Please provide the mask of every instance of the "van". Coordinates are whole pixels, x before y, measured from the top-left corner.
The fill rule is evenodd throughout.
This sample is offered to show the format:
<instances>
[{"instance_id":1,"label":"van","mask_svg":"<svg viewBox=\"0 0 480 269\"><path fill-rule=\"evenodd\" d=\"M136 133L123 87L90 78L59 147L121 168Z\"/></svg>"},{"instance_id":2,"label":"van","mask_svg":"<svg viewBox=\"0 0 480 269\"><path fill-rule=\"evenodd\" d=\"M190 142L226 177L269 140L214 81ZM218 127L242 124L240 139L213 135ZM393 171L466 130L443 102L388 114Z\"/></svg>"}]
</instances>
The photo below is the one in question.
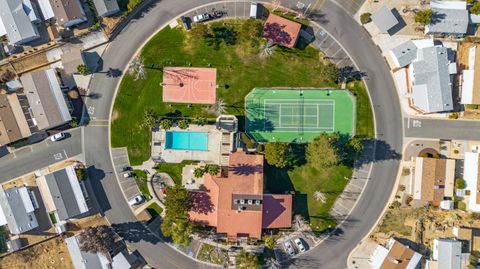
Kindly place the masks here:
<instances>
[{"instance_id":1,"label":"van","mask_svg":"<svg viewBox=\"0 0 480 269\"><path fill-rule=\"evenodd\" d=\"M251 2L250 9L250 18L256 19L257 17L257 2Z\"/></svg>"}]
</instances>

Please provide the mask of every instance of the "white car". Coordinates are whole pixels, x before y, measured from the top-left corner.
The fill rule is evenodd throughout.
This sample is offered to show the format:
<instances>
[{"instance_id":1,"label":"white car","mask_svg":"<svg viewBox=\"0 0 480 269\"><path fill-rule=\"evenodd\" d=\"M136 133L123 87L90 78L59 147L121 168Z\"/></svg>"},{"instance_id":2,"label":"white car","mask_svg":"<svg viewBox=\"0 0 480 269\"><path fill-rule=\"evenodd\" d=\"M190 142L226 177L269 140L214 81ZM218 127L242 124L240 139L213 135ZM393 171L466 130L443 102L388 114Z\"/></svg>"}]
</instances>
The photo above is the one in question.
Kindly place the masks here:
<instances>
[{"instance_id":1,"label":"white car","mask_svg":"<svg viewBox=\"0 0 480 269\"><path fill-rule=\"evenodd\" d=\"M58 133L50 137L50 140L54 142L62 140L66 138L66 134L61 132L62 133Z\"/></svg>"},{"instance_id":2,"label":"white car","mask_svg":"<svg viewBox=\"0 0 480 269\"><path fill-rule=\"evenodd\" d=\"M138 195L134 197L128 201L128 204L131 206L138 205L144 202L144 197L142 195Z\"/></svg>"},{"instance_id":3,"label":"white car","mask_svg":"<svg viewBox=\"0 0 480 269\"><path fill-rule=\"evenodd\" d=\"M196 23L197 23L209 20L210 19L210 15L207 13L203 13L205 14L200 14L193 17L193 21Z\"/></svg>"},{"instance_id":4,"label":"white car","mask_svg":"<svg viewBox=\"0 0 480 269\"><path fill-rule=\"evenodd\" d=\"M294 242L299 250L301 252L305 252L306 249L304 245L300 239L298 238L297 237L294 241Z\"/></svg>"},{"instance_id":5,"label":"white car","mask_svg":"<svg viewBox=\"0 0 480 269\"><path fill-rule=\"evenodd\" d=\"M285 250L288 254L288 255L292 256L295 255L295 252L290 242L285 242L284 244Z\"/></svg>"}]
</instances>

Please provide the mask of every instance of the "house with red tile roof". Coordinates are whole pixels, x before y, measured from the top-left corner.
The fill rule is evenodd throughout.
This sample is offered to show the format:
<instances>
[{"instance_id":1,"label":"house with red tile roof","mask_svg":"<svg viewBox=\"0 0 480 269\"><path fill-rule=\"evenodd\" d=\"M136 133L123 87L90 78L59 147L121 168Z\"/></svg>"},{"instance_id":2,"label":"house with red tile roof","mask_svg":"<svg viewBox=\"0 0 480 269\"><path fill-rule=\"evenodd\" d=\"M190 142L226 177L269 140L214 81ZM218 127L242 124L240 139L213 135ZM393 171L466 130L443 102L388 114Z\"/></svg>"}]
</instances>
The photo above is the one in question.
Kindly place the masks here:
<instances>
[{"instance_id":1,"label":"house with red tile roof","mask_svg":"<svg viewBox=\"0 0 480 269\"><path fill-rule=\"evenodd\" d=\"M204 184L202 189L191 193L192 208L189 214L189 219L198 224L215 227L218 234L224 234L230 241L242 237L261 238L262 229L285 228L291 227L292 209L292 195L264 194L263 156L248 154L244 152L235 152L230 155L228 167L223 168L221 172L215 176L204 174Z\"/></svg>"},{"instance_id":2,"label":"house with red tile roof","mask_svg":"<svg viewBox=\"0 0 480 269\"><path fill-rule=\"evenodd\" d=\"M274 14L270 14L267 19L264 25L263 33L263 37L269 41L280 45L285 47L292 48L294 47L297 41L301 28L301 24L279 16Z\"/></svg>"}]
</instances>

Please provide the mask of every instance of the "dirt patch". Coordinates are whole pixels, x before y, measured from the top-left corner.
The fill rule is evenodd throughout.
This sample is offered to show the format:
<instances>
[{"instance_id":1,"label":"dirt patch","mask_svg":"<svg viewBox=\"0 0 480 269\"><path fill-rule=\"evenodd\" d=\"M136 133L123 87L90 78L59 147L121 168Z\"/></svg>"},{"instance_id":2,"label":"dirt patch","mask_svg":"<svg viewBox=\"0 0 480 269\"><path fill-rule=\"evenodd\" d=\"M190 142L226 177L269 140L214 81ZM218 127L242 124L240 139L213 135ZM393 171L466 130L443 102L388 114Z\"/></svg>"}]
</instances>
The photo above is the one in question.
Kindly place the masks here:
<instances>
[{"instance_id":1,"label":"dirt patch","mask_svg":"<svg viewBox=\"0 0 480 269\"><path fill-rule=\"evenodd\" d=\"M461 42L458 47L457 52L457 60L459 71L459 72L464 69L468 69L468 62L469 54L469 50L474 44L470 42Z\"/></svg>"},{"instance_id":2,"label":"dirt patch","mask_svg":"<svg viewBox=\"0 0 480 269\"><path fill-rule=\"evenodd\" d=\"M119 16L107 17L102 17L102 25L104 32L108 35L110 35L117 25L122 21L124 17L120 15Z\"/></svg>"},{"instance_id":3,"label":"dirt patch","mask_svg":"<svg viewBox=\"0 0 480 269\"><path fill-rule=\"evenodd\" d=\"M141 150L137 148L131 148L133 149L129 150L131 155L134 157L138 157L141 156Z\"/></svg>"},{"instance_id":4,"label":"dirt patch","mask_svg":"<svg viewBox=\"0 0 480 269\"><path fill-rule=\"evenodd\" d=\"M114 109L113 110L111 118L112 122L118 119L119 119L120 115L120 112L118 110Z\"/></svg>"},{"instance_id":5,"label":"dirt patch","mask_svg":"<svg viewBox=\"0 0 480 269\"><path fill-rule=\"evenodd\" d=\"M464 112L463 114L463 118L466 119L480 119L480 108L478 109L470 108L466 107Z\"/></svg>"},{"instance_id":6,"label":"dirt patch","mask_svg":"<svg viewBox=\"0 0 480 269\"><path fill-rule=\"evenodd\" d=\"M11 269L22 269L33 268L42 269L53 268L72 269L74 268L69 255L67 247L62 237L57 237L42 243L11 254L4 257L0 266L0 268Z\"/></svg>"},{"instance_id":7,"label":"dirt patch","mask_svg":"<svg viewBox=\"0 0 480 269\"><path fill-rule=\"evenodd\" d=\"M12 64L18 74L24 73L26 72L40 67L49 64L49 63L48 59L46 55L46 51L38 53L25 57L18 60L15 60Z\"/></svg>"}]
</instances>

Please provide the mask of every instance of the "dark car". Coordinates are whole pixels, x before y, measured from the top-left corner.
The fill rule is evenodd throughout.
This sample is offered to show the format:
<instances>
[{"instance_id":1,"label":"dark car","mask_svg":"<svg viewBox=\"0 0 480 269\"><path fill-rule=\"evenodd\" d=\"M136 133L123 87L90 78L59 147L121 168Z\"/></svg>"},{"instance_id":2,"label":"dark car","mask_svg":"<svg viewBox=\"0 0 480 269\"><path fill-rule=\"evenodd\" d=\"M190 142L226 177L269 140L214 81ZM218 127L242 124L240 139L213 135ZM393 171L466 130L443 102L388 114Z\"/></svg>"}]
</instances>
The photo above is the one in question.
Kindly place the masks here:
<instances>
[{"instance_id":1,"label":"dark car","mask_svg":"<svg viewBox=\"0 0 480 269\"><path fill-rule=\"evenodd\" d=\"M190 18L189 17L181 16L180 18L182 22L183 26L187 31L191 29L190 20Z\"/></svg>"}]
</instances>

